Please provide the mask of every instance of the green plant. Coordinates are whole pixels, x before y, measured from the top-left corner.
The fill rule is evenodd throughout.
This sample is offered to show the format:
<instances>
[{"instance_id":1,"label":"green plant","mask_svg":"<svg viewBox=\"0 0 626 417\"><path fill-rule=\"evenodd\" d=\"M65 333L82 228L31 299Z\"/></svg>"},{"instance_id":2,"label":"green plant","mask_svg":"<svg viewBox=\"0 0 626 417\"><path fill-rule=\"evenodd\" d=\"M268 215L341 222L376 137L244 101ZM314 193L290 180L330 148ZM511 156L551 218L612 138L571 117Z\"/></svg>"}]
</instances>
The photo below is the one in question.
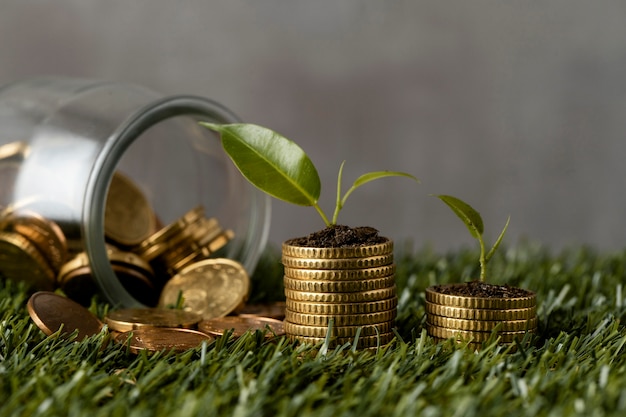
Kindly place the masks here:
<instances>
[{"instance_id":1,"label":"green plant","mask_svg":"<svg viewBox=\"0 0 626 417\"><path fill-rule=\"evenodd\" d=\"M348 197L359 187L369 182L380 178L396 176L407 177L419 182L414 176L403 172L385 171L370 172L360 176L342 196L341 191L342 174L345 161L340 166L337 182L337 194L334 212L330 220L318 204L321 190L321 182L316 168L306 153L294 142L267 128L251 124L217 124L201 122L202 125L220 134L223 148L246 179L262 191L278 199L297 205L314 207L322 218L326 226L336 225L338 216Z\"/></svg>"},{"instance_id":2,"label":"green plant","mask_svg":"<svg viewBox=\"0 0 626 417\"><path fill-rule=\"evenodd\" d=\"M479 213L475 209L465 202L455 197L447 195L437 195L438 198L451 208L454 213L462 220L467 227L471 235L478 240L480 247L480 256L479 260L481 272L480 279L482 282L486 282L486 272L487 264L500 244L509 225L510 217L509 216L503 229L492 248L487 253L483 237L484 229L483 221Z\"/></svg>"}]
</instances>

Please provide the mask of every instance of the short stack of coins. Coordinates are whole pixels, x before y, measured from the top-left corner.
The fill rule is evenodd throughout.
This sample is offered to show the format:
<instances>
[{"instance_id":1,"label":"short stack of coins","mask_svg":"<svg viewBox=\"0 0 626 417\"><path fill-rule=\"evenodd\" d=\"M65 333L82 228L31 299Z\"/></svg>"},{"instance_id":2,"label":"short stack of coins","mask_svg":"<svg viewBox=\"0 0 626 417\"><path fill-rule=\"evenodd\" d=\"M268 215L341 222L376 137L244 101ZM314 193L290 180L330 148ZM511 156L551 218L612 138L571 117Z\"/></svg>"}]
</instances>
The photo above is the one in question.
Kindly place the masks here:
<instances>
[{"instance_id":1,"label":"short stack of coins","mask_svg":"<svg viewBox=\"0 0 626 417\"><path fill-rule=\"evenodd\" d=\"M526 333L535 333L537 328L536 301L535 293L527 296L511 298L491 298L460 296L441 293L428 288L425 293L427 318L426 323L428 334L437 340L452 338L465 342L469 342L472 346L479 347L485 342L496 336L500 343L511 343L517 340L521 341Z\"/></svg>"},{"instance_id":2,"label":"short stack of coins","mask_svg":"<svg viewBox=\"0 0 626 417\"><path fill-rule=\"evenodd\" d=\"M282 247L282 260L284 267L284 281L286 301L285 322L285 332L290 339L306 343L317 343L325 340L328 334L332 346L355 342L358 348L368 348L386 344L394 338L393 328L397 310L397 300L395 282L395 265L393 261L393 242L389 240L384 243L366 246L331 248L324 248L293 246L285 242Z\"/></svg>"}]
</instances>

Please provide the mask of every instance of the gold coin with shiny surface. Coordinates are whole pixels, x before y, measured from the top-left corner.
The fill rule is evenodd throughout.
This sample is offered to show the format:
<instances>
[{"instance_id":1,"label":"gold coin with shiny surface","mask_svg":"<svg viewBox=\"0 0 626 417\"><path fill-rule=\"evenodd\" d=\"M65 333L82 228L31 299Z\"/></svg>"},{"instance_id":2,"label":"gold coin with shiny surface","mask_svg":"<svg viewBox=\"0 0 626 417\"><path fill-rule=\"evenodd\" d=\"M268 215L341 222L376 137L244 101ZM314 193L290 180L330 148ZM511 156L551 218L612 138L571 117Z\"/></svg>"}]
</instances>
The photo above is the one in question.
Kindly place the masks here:
<instances>
[{"instance_id":1,"label":"gold coin with shiny surface","mask_svg":"<svg viewBox=\"0 0 626 417\"><path fill-rule=\"evenodd\" d=\"M494 321L503 321L526 320L536 316L536 306L518 309L505 309L501 310L493 309L482 309L455 307L451 307L432 303L427 301L425 307L427 313L439 316L458 319Z\"/></svg>"},{"instance_id":2,"label":"gold coin with shiny surface","mask_svg":"<svg viewBox=\"0 0 626 417\"><path fill-rule=\"evenodd\" d=\"M470 331L446 328L432 325L427 323L426 325L427 331L430 336L442 339L446 339L453 338L459 340L476 342L478 343L488 341L492 336L492 332ZM516 331L508 332L500 331L493 335L502 342L507 343L513 342L515 340L522 340L526 333L533 333L533 331Z\"/></svg>"},{"instance_id":3,"label":"gold coin with shiny surface","mask_svg":"<svg viewBox=\"0 0 626 417\"><path fill-rule=\"evenodd\" d=\"M396 296L396 286L394 285L381 289L368 291L350 292L308 292L285 289L284 292L287 299L298 301L320 303L346 303L365 302L378 301L390 298Z\"/></svg>"},{"instance_id":4,"label":"gold coin with shiny surface","mask_svg":"<svg viewBox=\"0 0 626 417\"><path fill-rule=\"evenodd\" d=\"M128 308L110 311L105 318L105 322L111 330L121 332L125 332L136 329L143 328L153 328L157 327L162 328L195 328L201 320L200 316L192 312L175 309L157 308Z\"/></svg>"},{"instance_id":5,"label":"gold coin with shiny surface","mask_svg":"<svg viewBox=\"0 0 626 417\"><path fill-rule=\"evenodd\" d=\"M266 339L276 336L281 336L285 334L284 325L282 321L265 317L239 316L227 316L201 321L198 325L198 330L213 336L221 336L228 330L232 330L232 337L239 337L249 331L253 332L257 330L263 331L268 330L265 335Z\"/></svg>"},{"instance_id":6,"label":"gold coin with shiny surface","mask_svg":"<svg viewBox=\"0 0 626 417\"><path fill-rule=\"evenodd\" d=\"M283 265L288 268L323 270L330 270L337 269L341 270L346 269L353 269L372 268L390 265L393 263L393 254L388 254L386 255L374 256L370 257L358 258L328 259L300 258L291 257L283 255L282 260Z\"/></svg>"},{"instance_id":7,"label":"gold coin with shiny surface","mask_svg":"<svg viewBox=\"0 0 626 417\"><path fill-rule=\"evenodd\" d=\"M472 320L450 318L433 315L427 315L427 323L440 327L459 330L475 331L490 332L496 328L500 331L506 332L515 331L534 331L537 327L537 318L535 317L525 320L503 321L494 321Z\"/></svg>"},{"instance_id":8,"label":"gold coin with shiny surface","mask_svg":"<svg viewBox=\"0 0 626 417\"><path fill-rule=\"evenodd\" d=\"M372 313L381 312L393 309L397 306L398 301L397 297L393 297L384 300L376 301L348 303L315 303L298 301L287 299L286 304L287 309L296 312L312 314L351 314Z\"/></svg>"},{"instance_id":9,"label":"gold coin with shiny surface","mask_svg":"<svg viewBox=\"0 0 626 417\"><path fill-rule=\"evenodd\" d=\"M204 216L204 207L198 206L187 212L181 217L172 223L160 229L143 240L140 244L133 248L133 251L149 262L150 261L162 255L169 249L182 240L186 238L185 229L200 219Z\"/></svg>"},{"instance_id":10,"label":"gold coin with shiny surface","mask_svg":"<svg viewBox=\"0 0 626 417\"><path fill-rule=\"evenodd\" d=\"M528 291L529 295L520 297L477 297L453 295L441 293L436 291L432 287L425 289L425 295L426 301L436 304L454 307L488 309L518 309L531 307L536 305L536 298L535 294ZM444 288L450 288L464 284L449 284L438 286Z\"/></svg>"},{"instance_id":11,"label":"gold coin with shiny surface","mask_svg":"<svg viewBox=\"0 0 626 417\"><path fill-rule=\"evenodd\" d=\"M46 219L34 212L26 210L19 212L12 212L6 215L0 222L0 229L22 235L32 243L44 257L54 271L58 271L65 261L68 251L66 239L61 229L55 222Z\"/></svg>"},{"instance_id":12,"label":"gold coin with shiny surface","mask_svg":"<svg viewBox=\"0 0 626 417\"><path fill-rule=\"evenodd\" d=\"M31 289L52 291L55 286L55 272L45 258L33 244L23 236L15 233L7 232L0 232L0 273L6 278L16 282L25 282Z\"/></svg>"},{"instance_id":13,"label":"gold coin with shiny surface","mask_svg":"<svg viewBox=\"0 0 626 417\"><path fill-rule=\"evenodd\" d=\"M184 309L195 313L206 319L226 316L242 306L247 299L250 287L250 282L248 274L239 262L224 258L213 258L204 260L193 264L185 268L167 282L162 291L159 302L160 306L174 305L182 294Z\"/></svg>"},{"instance_id":14,"label":"gold coin with shiny surface","mask_svg":"<svg viewBox=\"0 0 626 417\"><path fill-rule=\"evenodd\" d=\"M372 325L352 326L338 326L334 325L330 330L330 335L338 337L353 337L358 333L362 336L374 336L378 334L387 333L391 332L394 325L393 321L389 321ZM291 335L298 335L308 337L325 337L329 331L329 326L313 326L301 325L285 321L284 326L286 332Z\"/></svg>"},{"instance_id":15,"label":"gold coin with shiny surface","mask_svg":"<svg viewBox=\"0 0 626 417\"><path fill-rule=\"evenodd\" d=\"M199 347L204 342L208 344L214 341L214 338L202 332L192 329L170 328L141 328L118 334L115 340L119 343L127 345L130 351L136 354L144 350L149 352L172 351L179 353Z\"/></svg>"},{"instance_id":16,"label":"gold coin with shiny surface","mask_svg":"<svg viewBox=\"0 0 626 417\"><path fill-rule=\"evenodd\" d=\"M284 276L284 285L285 289L304 292L325 293L339 293L360 292L376 290L395 286L395 275L372 279L368 279L348 281L333 281L311 280L303 280L291 278Z\"/></svg>"},{"instance_id":17,"label":"gold coin with shiny surface","mask_svg":"<svg viewBox=\"0 0 626 417\"><path fill-rule=\"evenodd\" d=\"M137 245L154 233L156 229L156 217L149 202L139 187L127 176L119 172L115 172L111 180L105 204L104 227L105 237L121 245L128 247Z\"/></svg>"},{"instance_id":18,"label":"gold coin with shiny surface","mask_svg":"<svg viewBox=\"0 0 626 417\"><path fill-rule=\"evenodd\" d=\"M390 240L383 243L372 245L349 247L330 248L310 247L297 246L291 245L286 242L282 244L282 253L289 257L298 258L321 259L359 258L376 256L387 255L393 252L393 241Z\"/></svg>"},{"instance_id":19,"label":"gold coin with shiny surface","mask_svg":"<svg viewBox=\"0 0 626 417\"><path fill-rule=\"evenodd\" d=\"M49 336L62 329L62 336L67 337L75 331L77 331L77 335L76 340L79 341L99 333L102 327L102 322L88 310L82 306L66 297L64 297L55 293L42 291L34 293L28 300L27 307L30 316L33 321L45 334Z\"/></svg>"},{"instance_id":20,"label":"gold coin with shiny surface","mask_svg":"<svg viewBox=\"0 0 626 417\"><path fill-rule=\"evenodd\" d=\"M290 322L296 324L315 326L328 326L332 320L336 326L347 326L370 325L387 322L395 319L397 314L396 309L375 313L336 315L308 314L294 312L287 309L285 319Z\"/></svg>"},{"instance_id":21,"label":"gold coin with shiny surface","mask_svg":"<svg viewBox=\"0 0 626 417\"><path fill-rule=\"evenodd\" d=\"M318 270L284 267L284 275L291 278L307 280L325 280L329 281L342 280L357 280L378 278L393 275L395 274L396 268L394 264L372 268L336 270Z\"/></svg>"}]
</instances>

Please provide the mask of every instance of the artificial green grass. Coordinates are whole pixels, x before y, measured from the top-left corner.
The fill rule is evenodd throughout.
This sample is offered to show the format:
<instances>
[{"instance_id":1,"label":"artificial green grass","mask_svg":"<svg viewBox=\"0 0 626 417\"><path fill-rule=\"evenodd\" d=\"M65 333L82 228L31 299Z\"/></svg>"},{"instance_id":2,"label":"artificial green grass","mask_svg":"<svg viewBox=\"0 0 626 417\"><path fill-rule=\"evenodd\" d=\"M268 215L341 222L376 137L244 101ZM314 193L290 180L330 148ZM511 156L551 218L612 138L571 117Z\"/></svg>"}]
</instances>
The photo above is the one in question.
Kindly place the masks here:
<instances>
[{"instance_id":1,"label":"artificial green grass","mask_svg":"<svg viewBox=\"0 0 626 417\"><path fill-rule=\"evenodd\" d=\"M626 310L626 296L622 290L626 275L626 252L598 253L586 248L569 249L558 253L525 242L513 248L504 248L491 260L492 283L505 283L538 291L539 330L529 346L517 346L516 352L489 342L479 353L448 341L437 344L424 333L424 289L431 284L469 280L478 274L477 253L468 249L444 255L408 246L396 247L397 280L399 298L396 341L374 351L355 351L348 345L326 351L323 345L300 346L283 338L267 343L260 332L250 333L234 342L224 338L181 354L162 353L133 355L101 333L80 343L45 336L32 324L25 306L28 295L20 286L0 280L0 415L139 416L369 416L591 416L626 415L626 332L620 321ZM269 250L253 280L253 301L277 300L282 297L281 270L276 250ZM90 310L101 317L109 306L95 301Z\"/></svg>"}]
</instances>

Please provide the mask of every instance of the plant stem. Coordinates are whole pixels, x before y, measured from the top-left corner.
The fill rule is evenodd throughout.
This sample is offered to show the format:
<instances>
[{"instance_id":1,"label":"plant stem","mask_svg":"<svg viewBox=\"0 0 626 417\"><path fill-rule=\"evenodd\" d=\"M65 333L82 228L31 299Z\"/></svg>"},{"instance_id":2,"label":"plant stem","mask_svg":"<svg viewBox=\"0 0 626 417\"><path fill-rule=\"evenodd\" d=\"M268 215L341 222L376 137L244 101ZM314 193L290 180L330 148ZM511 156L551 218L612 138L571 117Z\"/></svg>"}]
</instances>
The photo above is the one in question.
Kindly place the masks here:
<instances>
[{"instance_id":1,"label":"plant stem","mask_svg":"<svg viewBox=\"0 0 626 417\"><path fill-rule=\"evenodd\" d=\"M486 266L487 262L486 257L484 239L483 241L482 235L478 234L478 238L480 246L480 256L479 260L481 272L480 273L480 281L485 283L486 279Z\"/></svg>"},{"instance_id":2,"label":"plant stem","mask_svg":"<svg viewBox=\"0 0 626 417\"><path fill-rule=\"evenodd\" d=\"M322 210L320 206L316 203L314 203L313 206L315 208L322 218L324 222L327 227L332 225L335 223L331 223L328 219L324 212Z\"/></svg>"}]
</instances>

